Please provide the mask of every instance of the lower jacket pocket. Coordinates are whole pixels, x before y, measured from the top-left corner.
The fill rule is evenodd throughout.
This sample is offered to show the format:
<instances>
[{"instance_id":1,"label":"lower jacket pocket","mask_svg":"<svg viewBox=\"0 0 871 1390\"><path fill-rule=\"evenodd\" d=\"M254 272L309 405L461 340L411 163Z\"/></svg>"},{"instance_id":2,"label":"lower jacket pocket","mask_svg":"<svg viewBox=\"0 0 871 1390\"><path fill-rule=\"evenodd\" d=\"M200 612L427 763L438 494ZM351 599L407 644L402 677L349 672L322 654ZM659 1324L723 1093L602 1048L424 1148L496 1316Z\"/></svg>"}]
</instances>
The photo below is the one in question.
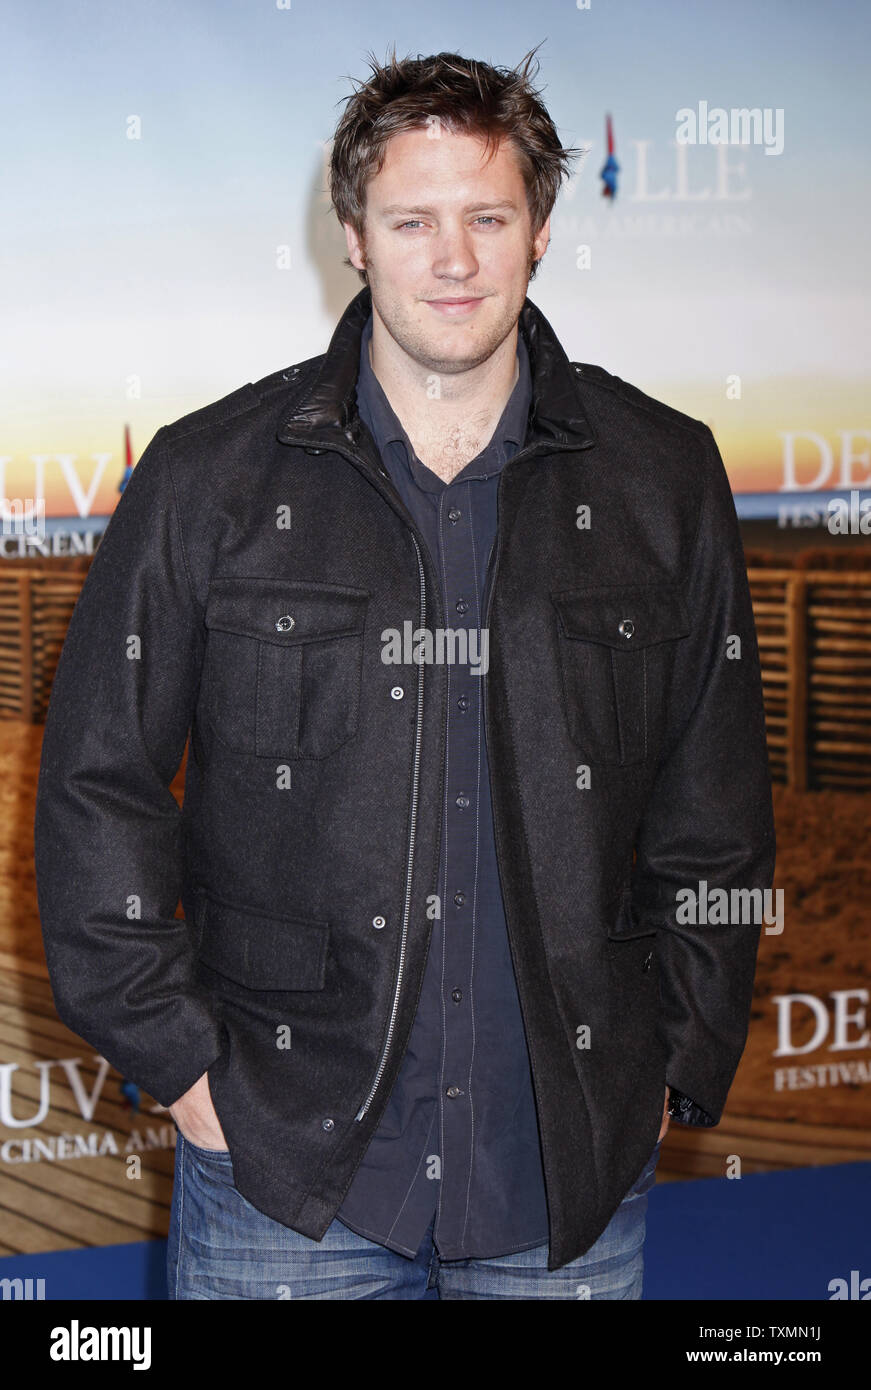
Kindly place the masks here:
<instances>
[{"instance_id":1,"label":"lower jacket pocket","mask_svg":"<svg viewBox=\"0 0 871 1390\"><path fill-rule=\"evenodd\" d=\"M200 936L198 960L209 969L248 989L258 991L316 991L324 988L329 939L329 922L304 917L274 916L255 908L228 902L199 889L197 914Z\"/></svg>"},{"instance_id":2,"label":"lower jacket pocket","mask_svg":"<svg viewBox=\"0 0 871 1390\"><path fill-rule=\"evenodd\" d=\"M658 928L650 923L650 919L642 919L637 913L633 905L631 890L627 888L622 894L617 916L613 923L609 926L608 935L611 940L633 940L640 937L655 937L658 932Z\"/></svg>"}]
</instances>

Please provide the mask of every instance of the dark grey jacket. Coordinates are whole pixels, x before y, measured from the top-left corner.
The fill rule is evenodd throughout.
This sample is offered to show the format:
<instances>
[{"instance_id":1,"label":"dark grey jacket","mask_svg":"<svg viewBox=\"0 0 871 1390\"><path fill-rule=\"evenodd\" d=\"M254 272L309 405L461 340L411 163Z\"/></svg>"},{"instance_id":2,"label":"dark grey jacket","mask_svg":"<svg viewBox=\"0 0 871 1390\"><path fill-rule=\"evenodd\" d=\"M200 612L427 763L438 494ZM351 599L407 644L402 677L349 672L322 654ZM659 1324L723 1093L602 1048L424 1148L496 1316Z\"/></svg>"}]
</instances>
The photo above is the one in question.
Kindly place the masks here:
<instances>
[{"instance_id":1,"label":"dark grey jacket","mask_svg":"<svg viewBox=\"0 0 871 1390\"><path fill-rule=\"evenodd\" d=\"M383 661L385 629L445 629L437 575L358 415L354 398L360 335L372 302L366 288L348 306L326 352L159 429L121 496L77 601L52 690L39 777L34 840L39 906L56 1007L64 1021L160 1103L170 1105L206 1071L240 1193L269 1216L317 1240L335 1216L388 1097L410 1032L428 945L437 878L445 728L446 665ZM527 442L500 475L498 536L493 558L485 712L500 876L536 1092L549 1209L551 1270L583 1254L600 1235L655 1146L667 1080L693 1102L686 1123L717 1123L745 1042L761 916L758 899L773 879L775 844L758 653L740 535L727 476L710 429L595 367L570 362L544 316L527 298L519 321L532 359L533 397ZM685 922L676 893L729 891L731 921ZM168 790L191 732L183 812ZM758 890L742 920L739 890Z\"/></svg>"}]
</instances>

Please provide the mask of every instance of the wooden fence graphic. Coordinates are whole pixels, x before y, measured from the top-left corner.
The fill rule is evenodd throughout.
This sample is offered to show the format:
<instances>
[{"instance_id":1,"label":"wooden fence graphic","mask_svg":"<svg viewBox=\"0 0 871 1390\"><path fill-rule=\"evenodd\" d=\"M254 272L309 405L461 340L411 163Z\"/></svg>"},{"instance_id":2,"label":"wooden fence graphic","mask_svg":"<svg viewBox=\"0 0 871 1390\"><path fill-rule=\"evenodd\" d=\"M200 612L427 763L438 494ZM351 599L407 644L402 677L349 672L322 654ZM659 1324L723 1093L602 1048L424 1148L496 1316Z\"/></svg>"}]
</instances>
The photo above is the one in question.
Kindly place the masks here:
<instances>
[{"instance_id":1,"label":"wooden fence graphic","mask_svg":"<svg viewBox=\"0 0 871 1390\"><path fill-rule=\"evenodd\" d=\"M748 568L762 666L771 777L799 790L822 788L862 791L871 789L871 571Z\"/></svg>"},{"instance_id":2,"label":"wooden fence graphic","mask_svg":"<svg viewBox=\"0 0 871 1390\"><path fill-rule=\"evenodd\" d=\"M36 723L44 722L52 682L69 621L86 573L82 567L63 568L23 565L0 568L0 716Z\"/></svg>"},{"instance_id":3,"label":"wooden fence graphic","mask_svg":"<svg viewBox=\"0 0 871 1390\"><path fill-rule=\"evenodd\" d=\"M822 788L863 791L871 789L871 571L750 566L748 570L762 664L770 765L773 779L800 790ZM0 715L40 724L44 720L55 667L85 571L22 565L0 569Z\"/></svg>"}]
</instances>

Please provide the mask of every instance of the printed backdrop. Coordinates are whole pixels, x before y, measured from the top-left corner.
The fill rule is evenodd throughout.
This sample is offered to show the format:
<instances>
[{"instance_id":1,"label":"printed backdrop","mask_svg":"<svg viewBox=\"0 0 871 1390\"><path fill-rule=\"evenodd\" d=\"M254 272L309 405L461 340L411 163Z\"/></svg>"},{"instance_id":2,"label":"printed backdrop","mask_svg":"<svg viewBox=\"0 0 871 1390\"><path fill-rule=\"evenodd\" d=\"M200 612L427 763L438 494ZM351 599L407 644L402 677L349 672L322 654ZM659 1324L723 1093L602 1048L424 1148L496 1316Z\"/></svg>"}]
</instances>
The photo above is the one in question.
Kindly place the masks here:
<instances>
[{"instance_id":1,"label":"printed backdrop","mask_svg":"<svg viewBox=\"0 0 871 1390\"><path fill-rule=\"evenodd\" d=\"M452 47L509 66L538 43L544 96L564 144L584 150L552 216L552 241L530 293L555 326L571 357L596 363L713 425L743 512L770 514L802 493L870 487L869 282L862 245L869 216L866 77L869 11L851 1L741 0L728 6L601 0L469 5L447 0L435 9L372 0L368 5L189 0L185 5L90 0L87 6L20 7L5 16L3 106L6 263L2 432L2 496L45 500L46 524L99 529L114 506L124 465L123 428L129 422L136 457L159 426L247 382L324 348L338 315L360 283L343 264L344 237L326 198L325 153L352 76L366 77L366 50L426 53ZM609 113L618 167L616 199L601 196ZM758 111L747 124L717 114ZM731 135L757 143L715 143Z\"/></svg>"},{"instance_id":2,"label":"printed backdrop","mask_svg":"<svg viewBox=\"0 0 871 1390\"><path fill-rule=\"evenodd\" d=\"M552 241L530 292L573 358L595 363L713 426L743 518L765 517L786 530L821 514L833 493L858 505L871 495L870 293L864 250L869 218L867 62L869 11L847 0L692 5L689 0L415 4L248 0L91 1L86 5L20 6L5 13L1 92L4 195L0 582L15 613L21 563L91 553L126 475L158 427L276 369L324 350L339 314L359 287L325 191L327 146L353 76L366 77L366 54L460 52L510 66L539 43L539 82L564 144L584 149L552 217ZM124 1242L166 1234L175 1132L167 1114L57 1020L45 974L33 882L31 831L41 726L25 718L0 719L0 1255ZM670 1129L660 1177L723 1174L726 1155L740 1154L749 1171L870 1156L868 796L777 788L778 883L784 894L784 930L764 935L750 1039L722 1126L708 1132ZM611 116L613 199L602 196ZM9 659L4 680L20 677L22 662ZM856 695L857 722L871 704Z\"/></svg>"}]
</instances>

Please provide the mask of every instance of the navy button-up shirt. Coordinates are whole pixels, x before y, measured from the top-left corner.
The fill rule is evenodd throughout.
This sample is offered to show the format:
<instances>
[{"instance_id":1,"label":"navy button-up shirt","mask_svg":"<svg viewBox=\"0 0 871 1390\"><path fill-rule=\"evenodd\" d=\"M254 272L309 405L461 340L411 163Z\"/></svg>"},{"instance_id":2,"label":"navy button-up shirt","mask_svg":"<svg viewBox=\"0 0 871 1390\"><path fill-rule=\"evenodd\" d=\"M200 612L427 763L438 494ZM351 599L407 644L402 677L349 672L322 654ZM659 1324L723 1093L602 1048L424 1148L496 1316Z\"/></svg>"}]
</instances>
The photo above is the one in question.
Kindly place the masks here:
<instances>
[{"instance_id":1,"label":"navy button-up shirt","mask_svg":"<svg viewBox=\"0 0 871 1390\"><path fill-rule=\"evenodd\" d=\"M435 918L420 999L407 1050L384 1113L337 1216L358 1234L412 1258L432 1223L436 1247L442 1259L489 1258L548 1243L548 1227L543 1170L531 1072L509 944L496 860L483 712L480 629L484 620L488 561L497 532L497 484L502 466L525 442L532 391L528 352L518 330L518 378L489 444L447 484L418 459L368 360L373 325L371 315L362 335L357 397L359 412L404 503L423 536L441 580L445 619L450 629L465 628L469 633L468 663L448 665L448 711L443 828L439 875L440 918Z\"/></svg>"}]
</instances>

